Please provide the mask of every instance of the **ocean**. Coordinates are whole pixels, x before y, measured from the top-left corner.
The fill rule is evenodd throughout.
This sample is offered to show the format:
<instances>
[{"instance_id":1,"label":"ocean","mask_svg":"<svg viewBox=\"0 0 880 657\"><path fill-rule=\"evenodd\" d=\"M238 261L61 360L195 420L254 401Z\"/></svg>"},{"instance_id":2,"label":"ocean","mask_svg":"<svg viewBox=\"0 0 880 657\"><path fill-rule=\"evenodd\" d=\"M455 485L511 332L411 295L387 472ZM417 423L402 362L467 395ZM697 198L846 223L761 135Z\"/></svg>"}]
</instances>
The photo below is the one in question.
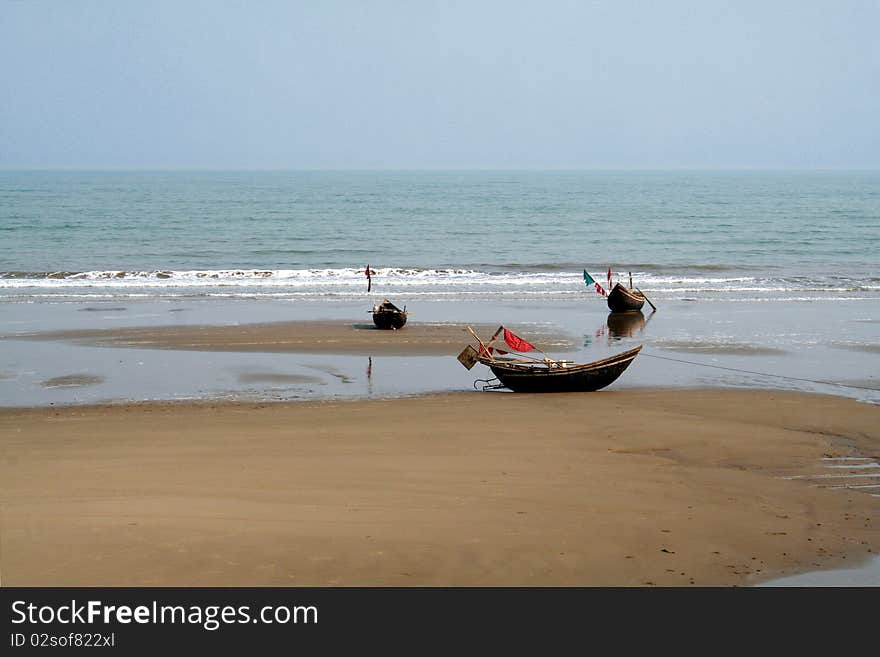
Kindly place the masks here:
<instances>
[{"instance_id":1,"label":"ocean","mask_svg":"<svg viewBox=\"0 0 880 657\"><path fill-rule=\"evenodd\" d=\"M375 269L370 294L415 300L490 300L566 301L597 293L583 284L584 268L603 285L610 266L614 280L633 283L655 301L798 302L880 300L880 172L267 172L4 172L0 172L0 302L202 298L356 299L368 295L364 267Z\"/></svg>"}]
</instances>

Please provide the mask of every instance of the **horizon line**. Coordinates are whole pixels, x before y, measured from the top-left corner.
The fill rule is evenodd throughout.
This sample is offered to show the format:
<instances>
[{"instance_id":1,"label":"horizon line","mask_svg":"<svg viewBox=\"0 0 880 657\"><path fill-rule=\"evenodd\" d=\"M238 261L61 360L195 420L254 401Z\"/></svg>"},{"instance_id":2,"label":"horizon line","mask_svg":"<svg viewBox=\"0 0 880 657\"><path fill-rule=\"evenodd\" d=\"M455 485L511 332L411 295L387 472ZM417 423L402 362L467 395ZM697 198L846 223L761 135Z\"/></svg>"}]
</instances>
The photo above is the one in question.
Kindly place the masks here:
<instances>
[{"instance_id":1,"label":"horizon line","mask_svg":"<svg viewBox=\"0 0 880 657\"><path fill-rule=\"evenodd\" d=\"M186 172L207 172L218 173L229 172L252 173L319 172L327 173L336 172L392 172L397 173L440 172L620 172L811 172L880 172L880 167L793 167L771 166L721 167L549 167L545 168L527 167L422 167L415 168L377 167L201 167L154 167L150 166L112 167L49 166L45 167L11 166L0 165L0 172Z\"/></svg>"}]
</instances>

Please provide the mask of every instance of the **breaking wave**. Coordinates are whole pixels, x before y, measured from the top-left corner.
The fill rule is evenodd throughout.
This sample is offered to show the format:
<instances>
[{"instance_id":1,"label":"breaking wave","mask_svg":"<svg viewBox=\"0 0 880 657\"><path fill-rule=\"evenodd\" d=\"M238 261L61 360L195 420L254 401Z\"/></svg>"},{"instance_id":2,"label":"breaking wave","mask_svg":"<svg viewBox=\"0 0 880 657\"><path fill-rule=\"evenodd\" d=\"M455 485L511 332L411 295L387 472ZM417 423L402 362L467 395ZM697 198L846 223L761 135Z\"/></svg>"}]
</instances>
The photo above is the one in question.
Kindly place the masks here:
<instances>
[{"instance_id":1,"label":"breaking wave","mask_svg":"<svg viewBox=\"0 0 880 657\"><path fill-rule=\"evenodd\" d=\"M352 268L325 268L321 269L246 269L119 271L0 272L0 296L9 300L43 299L47 298L200 296L297 298L335 296L356 297L368 294L364 270ZM824 276L787 275L775 272L759 276L749 272L688 267L676 272L667 268L632 272L635 286L647 294L666 299L758 299L871 298L880 297L880 281L875 277L837 274ZM433 296L444 298L483 296L487 297L562 298L596 292L584 285L581 270L499 268L495 270L468 268L392 268L373 268L371 294ZM628 284L628 272L614 272L614 280ZM605 274L594 270L593 277L607 287Z\"/></svg>"}]
</instances>

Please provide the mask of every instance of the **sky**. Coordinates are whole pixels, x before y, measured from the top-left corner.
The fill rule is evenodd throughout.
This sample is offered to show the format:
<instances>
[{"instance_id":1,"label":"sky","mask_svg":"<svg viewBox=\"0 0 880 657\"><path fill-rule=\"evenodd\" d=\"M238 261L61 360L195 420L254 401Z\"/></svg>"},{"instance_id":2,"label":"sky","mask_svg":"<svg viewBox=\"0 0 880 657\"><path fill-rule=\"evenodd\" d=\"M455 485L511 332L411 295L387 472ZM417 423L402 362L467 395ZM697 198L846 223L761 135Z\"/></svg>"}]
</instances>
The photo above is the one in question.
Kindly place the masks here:
<instances>
[{"instance_id":1,"label":"sky","mask_svg":"<svg viewBox=\"0 0 880 657\"><path fill-rule=\"evenodd\" d=\"M375 0L249 1L223 0L0 0L0 168L167 169L816 169L880 168L880 0L725 0L659 1Z\"/></svg>"}]
</instances>

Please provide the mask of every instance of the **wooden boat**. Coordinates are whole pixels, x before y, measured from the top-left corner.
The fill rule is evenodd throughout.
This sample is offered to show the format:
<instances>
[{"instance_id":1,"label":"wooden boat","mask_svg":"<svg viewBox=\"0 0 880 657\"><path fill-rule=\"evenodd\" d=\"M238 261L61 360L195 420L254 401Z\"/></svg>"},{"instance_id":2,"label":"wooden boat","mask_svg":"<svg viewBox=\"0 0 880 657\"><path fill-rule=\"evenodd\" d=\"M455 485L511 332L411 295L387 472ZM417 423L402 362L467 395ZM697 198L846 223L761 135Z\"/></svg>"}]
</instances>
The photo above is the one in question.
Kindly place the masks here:
<instances>
[{"instance_id":1,"label":"wooden boat","mask_svg":"<svg viewBox=\"0 0 880 657\"><path fill-rule=\"evenodd\" d=\"M407 318L407 314L406 307L402 310L397 307L386 298L382 303L373 307L372 311L372 315L375 326L380 329L400 329L406 324Z\"/></svg>"},{"instance_id":2,"label":"wooden boat","mask_svg":"<svg viewBox=\"0 0 880 657\"><path fill-rule=\"evenodd\" d=\"M640 311L645 303L645 297L640 291L629 289L617 282L607 297L607 302L609 309L613 312L623 312Z\"/></svg>"},{"instance_id":3,"label":"wooden boat","mask_svg":"<svg viewBox=\"0 0 880 657\"><path fill-rule=\"evenodd\" d=\"M480 358L480 362L488 366L503 386L517 392L561 392L596 391L613 383L627 368L643 347L639 346L635 348L614 356L590 363L582 364L575 364L568 361L555 361L548 363L525 363L507 362L501 359Z\"/></svg>"},{"instance_id":4,"label":"wooden boat","mask_svg":"<svg viewBox=\"0 0 880 657\"><path fill-rule=\"evenodd\" d=\"M489 367L499 383L495 385L488 381L484 389L505 387L516 392L577 392L596 391L613 383L627 368L642 349L642 345L613 356L589 363L581 364L563 360L530 358L512 358L495 356L497 349L492 346L496 338L505 327L501 327L487 343L483 343L468 326L480 344L479 352L469 345L459 354L458 359L468 369L478 362ZM523 342L530 350L535 348Z\"/></svg>"}]
</instances>

